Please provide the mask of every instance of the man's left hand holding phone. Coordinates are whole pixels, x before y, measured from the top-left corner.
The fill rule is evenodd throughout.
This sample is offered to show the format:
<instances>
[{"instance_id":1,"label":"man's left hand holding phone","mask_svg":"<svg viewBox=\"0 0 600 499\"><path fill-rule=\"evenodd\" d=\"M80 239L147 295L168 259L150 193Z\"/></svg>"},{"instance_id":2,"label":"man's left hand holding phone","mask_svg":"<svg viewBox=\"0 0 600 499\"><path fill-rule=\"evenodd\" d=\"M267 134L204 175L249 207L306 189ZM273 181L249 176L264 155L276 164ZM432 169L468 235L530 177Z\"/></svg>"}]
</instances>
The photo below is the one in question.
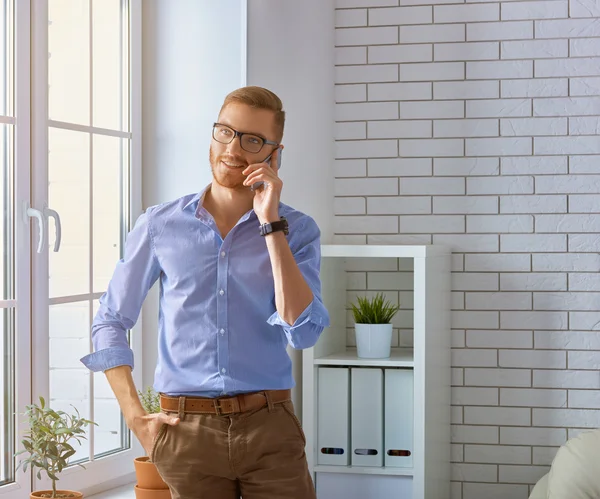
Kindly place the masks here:
<instances>
[{"instance_id":1,"label":"man's left hand holding phone","mask_svg":"<svg viewBox=\"0 0 600 499\"><path fill-rule=\"evenodd\" d=\"M281 167L283 147L278 147L276 150L271 153L268 157L263 160L263 163L267 163L270 167L271 160L273 155L277 150L277 173ZM261 181L251 184L253 185L249 188L253 191L254 191L260 187L265 183Z\"/></svg>"}]
</instances>

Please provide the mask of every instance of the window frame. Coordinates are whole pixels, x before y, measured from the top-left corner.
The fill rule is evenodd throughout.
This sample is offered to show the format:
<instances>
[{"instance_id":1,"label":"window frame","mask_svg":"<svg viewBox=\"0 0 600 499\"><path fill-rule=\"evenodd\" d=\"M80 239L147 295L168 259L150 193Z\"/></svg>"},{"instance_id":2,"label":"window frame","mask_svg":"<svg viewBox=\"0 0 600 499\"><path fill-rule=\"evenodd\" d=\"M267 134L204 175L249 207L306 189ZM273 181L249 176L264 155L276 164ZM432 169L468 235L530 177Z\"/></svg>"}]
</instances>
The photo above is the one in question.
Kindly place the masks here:
<instances>
[{"instance_id":1,"label":"window frame","mask_svg":"<svg viewBox=\"0 0 600 499\"><path fill-rule=\"evenodd\" d=\"M23 119L18 123L32 132L29 138L24 130L17 138L17 149L21 154L18 171L19 199L31 199L31 206L38 209L47 206L48 194L48 56L48 2L18 2L21 11L19 19L21 32L18 38L21 56L17 76L20 82L32 82L28 86L27 100L32 97L31 105L26 105L25 90L17 98L18 111ZM25 306L20 307L18 331L31 333L17 335L17 380L18 392L16 412L22 414L26 405L49 393L49 340L47 327L49 299L48 288L48 246L38 255L32 247L38 240L37 221L24 225L18 247L28 250L19 253L18 271L19 275L18 297ZM141 158L142 148L141 112L142 38L141 0L129 0L129 79L130 83L129 106L130 117L128 209L126 215L129 230L142 211ZM86 469L73 465L61 473L59 487L79 491L87 495L96 493L134 481L133 459L145 453L134 435L130 434L130 447L119 452L83 463ZM24 473L19 469L16 483L0 488L0 499L6 494L12 499L27 499L31 491L51 488L51 482L45 477L39 481L31 471ZM141 336L142 324L141 318L131 332L131 346L137 361L133 376L136 386L141 386L143 365ZM25 427L20 416L15 433L17 450L22 449L20 438ZM93 438L87 441L93 450ZM36 323L47 325L36 328ZM25 38L25 26L29 32Z\"/></svg>"}]
</instances>

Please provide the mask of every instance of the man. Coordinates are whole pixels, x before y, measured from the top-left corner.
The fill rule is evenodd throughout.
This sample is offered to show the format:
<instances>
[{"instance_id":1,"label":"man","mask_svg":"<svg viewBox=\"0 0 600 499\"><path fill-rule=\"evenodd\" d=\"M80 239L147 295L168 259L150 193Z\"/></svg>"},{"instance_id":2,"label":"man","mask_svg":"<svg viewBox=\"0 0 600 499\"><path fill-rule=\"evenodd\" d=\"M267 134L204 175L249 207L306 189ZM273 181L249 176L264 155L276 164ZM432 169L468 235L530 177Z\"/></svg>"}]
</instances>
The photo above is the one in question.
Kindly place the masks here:
<instances>
[{"instance_id":1,"label":"man","mask_svg":"<svg viewBox=\"0 0 600 499\"><path fill-rule=\"evenodd\" d=\"M147 209L128 236L123 259L119 261L91 328L95 352L81 360L91 371L104 371L117 398L126 421L170 487L173 499L228 499L315 498L314 488L306 463L304 436L289 397L294 381L286 345L301 349L313 346L330 319L320 297L320 231L312 218L280 202L282 184L277 168L285 117L280 98L260 87L246 87L228 94L213 129L209 158L214 180L204 191ZM133 358L125 332L134 325L148 290L160 278L159 349L154 386L161 394L161 414L146 414L141 405L132 378Z\"/></svg>"}]
</instances>

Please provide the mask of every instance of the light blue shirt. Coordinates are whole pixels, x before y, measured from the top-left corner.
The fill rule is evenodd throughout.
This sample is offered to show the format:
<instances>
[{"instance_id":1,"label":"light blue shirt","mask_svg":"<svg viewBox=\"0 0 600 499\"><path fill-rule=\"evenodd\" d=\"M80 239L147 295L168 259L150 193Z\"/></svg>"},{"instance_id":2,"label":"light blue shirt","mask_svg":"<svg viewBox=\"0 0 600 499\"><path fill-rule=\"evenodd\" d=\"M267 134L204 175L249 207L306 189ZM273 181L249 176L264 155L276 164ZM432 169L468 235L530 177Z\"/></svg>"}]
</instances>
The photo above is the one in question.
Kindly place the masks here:
<instances>
[{"instance_id":1,"label":"light blue shirt","mask_svg":"<svg viewBox=\"0 0 600 499\"><path fill-rule=\"evenodd\" d=\"M166 394L211 397L271 389L286 389L294 386L291 361L286 350L288 344L297 349L312 347L325 327L329 325L329 315L322 302L320 279L320 230L312 218L282 203L278 213L288 219L290 231L287 240L301 272L313 293L313 301L291 326L276 312L273 274L265 238L259 234L259 222L253 209L246 213L223 240L213 218L202 205L203 192L149 208L139 218L127 238L122 259L118 262L107 290L100 299L100 306L92 325L93 353L82 358L82 363L92 371L102 371L121 365L134 366L133 353L127 341L127 332L136 322L146 295L156 281L160 279L160 297L158 331L158 354L154 384L155 390Z\"/></svg>"}]
</instances>

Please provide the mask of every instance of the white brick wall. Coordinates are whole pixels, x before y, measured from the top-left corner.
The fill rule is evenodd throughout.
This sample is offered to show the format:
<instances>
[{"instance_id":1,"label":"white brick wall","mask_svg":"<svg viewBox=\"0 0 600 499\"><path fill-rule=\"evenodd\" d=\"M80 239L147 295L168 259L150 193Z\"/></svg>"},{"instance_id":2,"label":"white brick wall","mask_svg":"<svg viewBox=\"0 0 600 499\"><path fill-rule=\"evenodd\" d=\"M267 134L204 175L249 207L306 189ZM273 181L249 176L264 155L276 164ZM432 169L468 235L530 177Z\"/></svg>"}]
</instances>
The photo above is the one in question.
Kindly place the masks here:
<instances>
[{"instance_id":1,"label":"white brick wall","mask_svg":"<svg viewBox=\"0 0 600 499\"><path fill-rule=\"evenodd\" d=\"M336 33L336 242L380 244L446 244L453 248L453 367L452 374L453 470L452 499L526 499L534 483L546 472L558 447L583 428L600 427L600 330L600 280L600 92L600 2L588 0L337 0ZM410 290L410 272L400 268L358 268L350 274L354 291L395 288L398 278ZM400 299L404 309L395 322L394 345L410 344L410 299L389 291L392 300Z\"/></svg>"}]
</instances>

